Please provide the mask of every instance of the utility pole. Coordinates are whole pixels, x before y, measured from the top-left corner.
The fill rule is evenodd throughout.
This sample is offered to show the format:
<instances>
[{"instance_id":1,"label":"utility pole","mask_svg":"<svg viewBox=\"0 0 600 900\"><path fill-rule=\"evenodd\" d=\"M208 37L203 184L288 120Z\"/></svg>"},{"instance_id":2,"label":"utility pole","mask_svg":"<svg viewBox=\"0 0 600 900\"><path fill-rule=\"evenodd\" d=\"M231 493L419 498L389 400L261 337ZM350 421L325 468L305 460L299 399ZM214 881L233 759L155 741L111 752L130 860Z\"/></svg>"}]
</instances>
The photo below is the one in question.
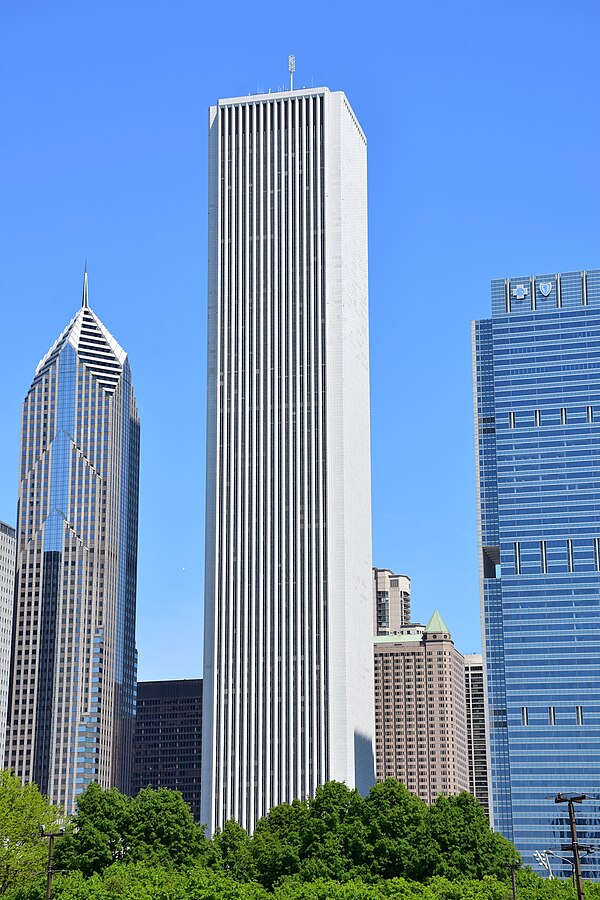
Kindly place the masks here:
<instances>
[{"instance_id":1,"label":"utility pole","mask_svg":"<svg viewBox=\"0 0 600 900\"><path fill-rule=\"evenodd\" d=\"M582 803L586 798L586 794L572 794L558 793L554 799L555 803L568 803L569 820L571 835L571 844L568 849L572 850L574 863L574 877L577 895L577 900L584 900L583 883L582 878L580 858L580 850L578 842L574 809L574 803ZM567 847L562 848L567 850Z\"/></svg>"},{"instance_id":2,"label":"utility pole","mask_svg":"<svg viewBox=\"0 0 600 900\"><path fill-rule=\"evenodd\" d=\"M54 842L56 838L65 834L65 828L61 827L57 832L47 832L45 826L41 824L40 831L43 838L48 838L49 842L49 850L47 870L46 900L51 900L51 889L53 873L53 858Z\"/></svg>"}]
</instances>

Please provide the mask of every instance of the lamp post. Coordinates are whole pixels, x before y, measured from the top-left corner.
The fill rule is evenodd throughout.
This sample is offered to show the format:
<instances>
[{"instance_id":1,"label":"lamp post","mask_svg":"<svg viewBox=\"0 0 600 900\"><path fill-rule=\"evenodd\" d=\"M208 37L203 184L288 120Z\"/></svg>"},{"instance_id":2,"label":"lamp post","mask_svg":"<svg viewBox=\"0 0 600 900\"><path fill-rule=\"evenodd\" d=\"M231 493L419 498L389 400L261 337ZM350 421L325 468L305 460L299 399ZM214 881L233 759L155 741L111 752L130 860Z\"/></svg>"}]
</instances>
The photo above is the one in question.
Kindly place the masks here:
<instances>
[{"instance_id":1,"label":"lamp post","mask_svg":"<svg viewBox=\"0 0 600 900\"><path fill-rule=\"evenodd\" d=\"M513 900L517 900L516 885L515 870L520 867L520 862L516 861L512 861L514 862L504 864L510 870L511 878L512 896Z\"/></svg>"},{"instance_id":2,"label":"lamp post","mask_svg":"<svg viewBox=\"0 0 600 900\"><path fill-rule=\"evenodd\" d=\"M577 895L577 900L584 900L583 886L580 859L580 850L578 842L574 809L574 803L582 803L586 798L586 794L558 793L554 799L554 803L568 803L568 808L569 820L571 835L571 845L562 849L569 849L573 852L574 870L574 877Z\"/></svg>"},{"instance_id":3,"label":"lamp post","mask_svg":"<svg viewBox=\"0 0 600 900\"><path fill-rule=\"evenodd\" d=\"M65 828L61 827L58 831L52 832L46 831L46 826L42 825L40 827L40 831L43 838L48 838L49 842L49 850L47 870L46 900L51 900L51 889L53 873L53 858L54 842L56 838L65 834Z\"/></svg>"}]
</instances>

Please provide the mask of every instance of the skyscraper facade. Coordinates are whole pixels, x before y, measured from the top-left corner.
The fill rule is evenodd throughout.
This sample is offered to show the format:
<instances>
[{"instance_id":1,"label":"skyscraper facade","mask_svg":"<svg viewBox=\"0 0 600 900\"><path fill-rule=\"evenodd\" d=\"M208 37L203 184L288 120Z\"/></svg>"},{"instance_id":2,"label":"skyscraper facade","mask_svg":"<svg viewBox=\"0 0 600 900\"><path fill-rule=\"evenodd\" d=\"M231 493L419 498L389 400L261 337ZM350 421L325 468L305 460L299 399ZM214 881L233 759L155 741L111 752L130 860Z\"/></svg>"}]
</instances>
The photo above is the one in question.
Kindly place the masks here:
<instances>
[{"instance_id":1,"label":"skyscraper facade","mask_svg":"<svg viewBox=\"0 0 600 900\"><path fill-rule=\"evenodd\" d=\"M410 623L410 580L408 576L396 574L390 570L373 567L373 599L374 631L376 635L395 633Z\"/></svg>"},{"instance_id":2,"label":"skyscraper facade","mask_svg":"<svg viewBox=\"0 0 600 900\"><path fill-rule=\"evenodd\" d=\"M484 675L483 659L481 654L468 654L464 656L465 678L465 694L469 780L469 792L475 796L489 817L489 775L486 727Z\"/></svg>"},{"instance_id":3,"label":"skyscraper facade","mask_svg":"<svg viewBox=\"0 0 600 900\"><path fill-rule=\"evenodd\" d=\"M180 792L188 804L195 819L200 821L202 706L202 679L197 679L138 682L132 776L132 792L134 796L142 789L149 786L155 789L166 788Z\"/></svg>"},{"instance_id":4,"label":"skyscraper facade","mask_svg":"<svg viewBox=\"0 0 600 900\"><path fill-rule=\"evenodd\" d=\"M405 627L398 633L374 637L375 677L376 764L378 781L392 776L405 784L410 791L431 804L439 794L453 795L469 789L464 672L464 659L454 646L450 632L437 611L426 626L414 624Z\"/></svg>"},{"instance_id":5,"label":"skyscraper facade","mask_svg":"<svg viewBox=\"0 0 600 900\"><path fill-rule=\"evenodd\" d=\"M367 265L366 139L344 94L321 88L222 100L209 111L209 271L206 558L202 819L211 830L233 817L249 830L273 804L309 795L329 778L366 790L373 781L373 696Z\"/></svg>"},{"instance_id":6,"label":"skyscraper facade","mask_svg":"<svg viewBox=\"0 0 600 900\"><path fill-rule=\"evenodd\" d=\"M600 408L600 270L492 281L492 318L473 324L473 347L480 566L491 768L493 819L496 828L512 839L528 864L533 863L532 853L568 841L565 810L551 802L554 794L569 791L597 793L600 782ZM599 844L600 830L595 803L584 804L578 814L579 838L584 843ZM593 855L583 864L586 876L599 877L600 863Z\"/></svg>"},{"instance_id":7,"label":"skyscraper facade","mask_svg":"<svg viewBox=\"0 0 600 900\"><path fill-rule=\"evenodd\" d=\"M25 781L33 781L56 802L71 812L77 796L91 781L129 791L136 670L135 625L139 454L139 422L127 355L88 306L87 274L81 308L39 364L22 408L20 475L17 526L15 616L5 765Z\"/></svg>"},{"instance_id":8,"label":"skyscraper facade","mask_svg":"<svg viewBox=\"0 0 600 900\"><path fill-rule=\"evenodd\" d=\"M15 569L15 529L0 521L0 760L4 760L6 727L7 721L10 663L12 635Z\"/></svg>"}]
</instances>

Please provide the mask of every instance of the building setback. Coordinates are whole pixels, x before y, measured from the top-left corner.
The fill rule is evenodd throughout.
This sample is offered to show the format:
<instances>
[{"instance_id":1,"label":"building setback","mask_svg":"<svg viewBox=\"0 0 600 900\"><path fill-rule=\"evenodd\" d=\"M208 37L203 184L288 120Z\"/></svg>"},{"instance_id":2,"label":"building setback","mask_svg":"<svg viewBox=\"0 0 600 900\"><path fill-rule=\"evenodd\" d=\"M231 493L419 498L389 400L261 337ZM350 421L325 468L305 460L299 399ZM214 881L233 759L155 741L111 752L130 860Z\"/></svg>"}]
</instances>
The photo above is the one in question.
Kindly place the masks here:
<instances>
[{"instance_id":1,"label":"building setback","mask_svg":"<svg viewBox=\"0 0 600 900\"><path fill-rule=\"evenodd\" d=\"M129 792L136 675L135 623L139 452L139 423L127 356L89 307L86 273L81 308L39 364L22 408L20 475L17 526L15 613L5 765L25 781L33 781L54 801L72 813L77 795L91 782Z\"/></svg>"},{"instance_id":2,"label":"building setback","mask_svg":"<svg viewBox=\"0 0 600 900\"><path fill-rule=\"evenodd\" d=\"M481 654L468 654L464 656L465 674L465 693L469 773L469 790L475 796L489 817L489 797L488 752L486 730L484 677L483 660Z\"/></svg>"},{"instance_id":3,"label":"building setback","mask_svg":"<svg viewBox=\"0 0 600 900\"><path fill-rule=\"evenodd\" d=\"M4 761L6 728L7 720L12 630L14 593L15 569L15 529L0 521L0 760Z\"/></svg>"},{"instance_id":4,"label":"building setback","mask_svg":"<svg viewBox=\"0 0 600 900\"><path fill-rule=\"evenodd\" d=\"M209 265L206 549L202 820L213 830L232 817L249 830L274 804L311 795L322 782L335 778L366 791L374 780L370 490L366 139L344 94L319 88L220 100L209 114Z\"/></svg>"},{"instance_id":5,"label":"building setback","mask_svg":"<svg viewBox=\"0 0 600 900\"><path fill-rule=\"evenodd\" d=\"M202 679L138 682L132 777L132 792L134 796L142 789L148 786L156 789L167 788L181 792L196 820L200 820L202 717Z\"/></svg>"},{"instance_id":6,"label":"building setback","mask_svg":"<svg viewBox=\"0 0 600 900\"><path fill-rule=\"evenodd\" d=\"M427 625L409 625L397 634L375 637L374 655L375 665L376 766L378 781L392 776L405 784L410 791L431 804L439 794L453 795L469 789L466 724L464 669L463 657L455 648L446 625L436 611Z\"/></svg>"},{"instance_id":7,"label":"building setback","mask_svg":"<svg viewBox=\"0 0 600 900\"><path fill-rule=\"evenodd\" d=\"M404 627L410 624L410 580L408 576L395 574L390 570L373 567L373 598L374 620L374 634L380 635L397 633Z\"/></svg>"},{"instance_id":8,"label":"building setback","mask_svg":"<svg viewBox=\"0 0 600 900\"><path fill-rule=\"evenodd\" d=\"M569 842L566 809L551 800L558 792L597 793L600 782L600 429L600 270L494 280L492 284L492 319L473 323L473 349L480 572L488 704L493 826L514 841L526 864L534 864L533 852ZM584 844L600 844L597 804L590 800L577 809L578 839ZM584 877L600 878L600 858L592 854L582 862Z\"/></svg>"}]
</instances>

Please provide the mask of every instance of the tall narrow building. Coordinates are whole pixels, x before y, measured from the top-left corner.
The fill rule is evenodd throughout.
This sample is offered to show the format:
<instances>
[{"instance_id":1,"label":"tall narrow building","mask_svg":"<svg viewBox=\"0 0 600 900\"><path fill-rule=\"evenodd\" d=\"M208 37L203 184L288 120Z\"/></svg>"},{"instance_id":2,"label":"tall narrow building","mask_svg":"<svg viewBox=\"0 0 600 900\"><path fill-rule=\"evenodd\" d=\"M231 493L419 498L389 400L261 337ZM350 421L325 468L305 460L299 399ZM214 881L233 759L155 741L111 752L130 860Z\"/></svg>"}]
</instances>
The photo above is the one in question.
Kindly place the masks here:
<instances>
[{"instance_id":1,"label":"tall narrow building","mask_svg":"<svg viewBox=\"0 0 600 900\"><path fill-rule=\"evenodd\" d=\"M81 308L39 364L22 408L20 475L17 525L15 614L7 742L5 762L23 781L35 781L41 790L71 812L77 796L91 781L129 791L136 671L135 626L139 455L139 422L127 355L89 307L86 273Z\"/></svg>"},{"instance_id":2,"label":"tall narrow building","mask_svg":"<svg viewBox=\"0 0 600 900\"><path fill-rule=\"evenodd\" d=\"M465 678L465 693L470 793L479 801L489 818L489 777L488 752L486 728L484 675L483 660L481 654L468 654L464 656Z\"/></svg>"},{"instance_id":3,"label":"tall narrow building","mask_svg":"<svg viewBox=\"0 0 600 900\"><path fill-rule=\"evenodd\" d=\"M366 138L344 94L320 88L222 100L209 111L209 252L207 481L202 819L211 831L231 817L250 830L272 805L312 794L317 786L332 778L367 791L374 779L368 322Z\"/></svg>"},{"instance_id":4,"label":"tall narrow building","mask_svg":"<svg viewBox=\"0 0 600 900\"><path fill-rule=\"evenodd\" d=\"M478 487L480 567L491 771L493 824L514 842L526 864L534 864L533 852L570 842L566 810L552 801L558 792L597 793L600 782L600 409L600 270L494 280L492 284L492 318L473 324L476 449ZM579 839L583 844L600 845L597 801L589 800L576 810ZM584 876L600 878L600 858L593 855L583 861Z\"/></svg>"},{"instance_id":5,"label":"tall narrow building","mask_svg":"<svg viewBox=\"0 0 600 900\"><path fill-rule=\"evenodd\" d=\"M9 683L14 593L15 567L15 529L0 521L0 760L4 761L6 726L7 720Z\"/></svg>"}]
</instances>

